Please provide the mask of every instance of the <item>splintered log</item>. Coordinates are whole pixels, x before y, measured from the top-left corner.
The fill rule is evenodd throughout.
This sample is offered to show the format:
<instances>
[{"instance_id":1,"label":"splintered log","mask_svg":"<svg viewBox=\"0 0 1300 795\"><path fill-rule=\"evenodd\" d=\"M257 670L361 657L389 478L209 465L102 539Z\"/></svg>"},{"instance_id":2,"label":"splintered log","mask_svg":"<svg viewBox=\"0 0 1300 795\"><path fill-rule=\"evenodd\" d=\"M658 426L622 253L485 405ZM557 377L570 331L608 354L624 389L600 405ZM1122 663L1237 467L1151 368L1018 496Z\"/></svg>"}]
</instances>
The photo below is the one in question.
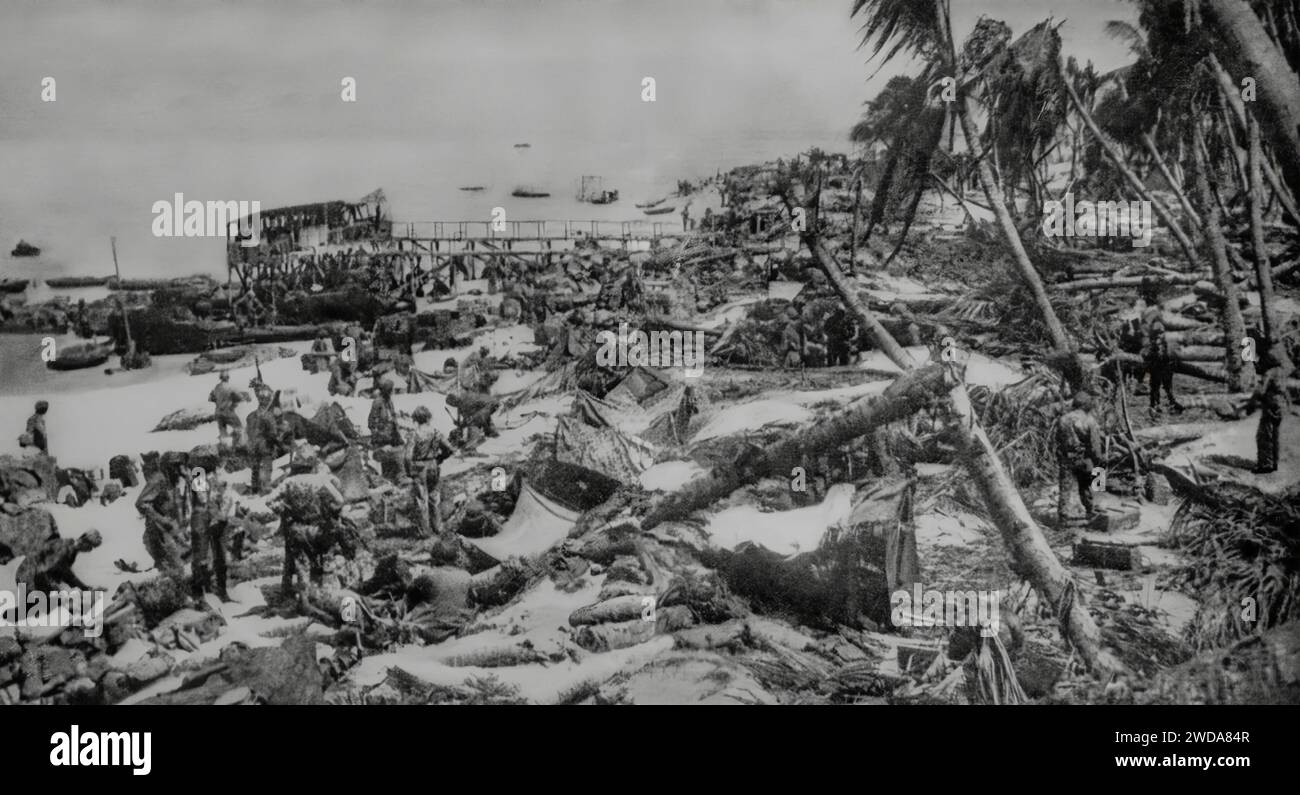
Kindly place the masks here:
<instances>
[{"instance_id":1,"label":"splintered log","mask_svg":"<svg viewBox=\"0 0 1300 795\"><path fill-rule=\"evenodd\" d=\"M1159 286L1172 285L1192 286L1196 284L1205 277L1195 274L1175 274L1165 275L1160 275L1098 278L1064 282L1053 285L1054 289L1065 292L1069 292L1099 289L1126 288L1141 287L1149 283Z\"/></svg>"},{"instance_id":2,"label":"splintered log","mask_svg":"<svg viewBox=\"0 0 1300 795\"><path fill-rule=\"evenodd\" d=\"M652 510L643 521L642 526L647 529L665 521L682 519L694 511L708 506L746 484L768 476L789 477L793 467L798 465L805 455L815 455L842 445L888 423L910 416L952 388L953 380L945 367L937 364L903 374L879 395L871 397L826 420L820 421L764 449L743 467L724 466L716 468L707 476L694 481L667 497Z\"/></svg>"}]
</instances>

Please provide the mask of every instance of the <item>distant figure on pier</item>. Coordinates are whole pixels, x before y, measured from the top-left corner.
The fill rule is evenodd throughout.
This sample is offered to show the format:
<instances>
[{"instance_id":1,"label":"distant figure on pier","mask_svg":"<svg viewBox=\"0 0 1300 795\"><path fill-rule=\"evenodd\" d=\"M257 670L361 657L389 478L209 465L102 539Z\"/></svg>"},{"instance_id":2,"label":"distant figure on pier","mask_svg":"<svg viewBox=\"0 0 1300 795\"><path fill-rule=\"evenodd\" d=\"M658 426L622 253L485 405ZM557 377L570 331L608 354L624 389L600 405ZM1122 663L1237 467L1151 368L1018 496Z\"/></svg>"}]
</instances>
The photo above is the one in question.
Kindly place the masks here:
<instances>
[{"instance_id":1,"label":"distant figure on pier","mask_svg":"<svg viewBox=\"0 0 1300 795\"><path fill-rule=\"evenodd\" d=\"M690 231L690 222L689 203L681 210L682 228L683 232Z\"/></svg>"}]
</instances>

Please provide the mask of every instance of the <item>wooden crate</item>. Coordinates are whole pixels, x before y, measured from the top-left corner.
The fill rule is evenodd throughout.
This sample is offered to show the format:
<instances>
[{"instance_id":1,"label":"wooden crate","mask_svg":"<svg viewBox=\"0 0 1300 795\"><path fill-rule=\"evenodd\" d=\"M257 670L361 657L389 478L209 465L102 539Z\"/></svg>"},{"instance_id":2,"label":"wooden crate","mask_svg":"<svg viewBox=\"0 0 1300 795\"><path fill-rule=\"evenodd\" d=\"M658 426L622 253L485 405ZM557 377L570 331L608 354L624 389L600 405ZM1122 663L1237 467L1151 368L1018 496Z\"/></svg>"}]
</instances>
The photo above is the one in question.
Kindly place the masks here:
<instances>
[{"instance_id":1,"label":"wooden crate","mask_svg":"<svg viewBox=\"0 0 1300 795\"><path fill-rule=\"evenodd\" d=\"M1135 506L1124 504L1117 507L1101 507L1088 524L1090 531L1112 533L1137 528L1140 517L1140 510Z\"/></svg>"},{"instance_id":2,"label":"wooden crate","mask_svg":"<svg viewBox=\"0 0 1300 795\"><path fill-rule=\"evenodd\" d=\"M1129 571L1141 569L1141 558L1137 547L1106 542L1094 541L1086 538L1074 545L1073 565L1095 568L1102 568Z\"/></svg>"}]
</instances>

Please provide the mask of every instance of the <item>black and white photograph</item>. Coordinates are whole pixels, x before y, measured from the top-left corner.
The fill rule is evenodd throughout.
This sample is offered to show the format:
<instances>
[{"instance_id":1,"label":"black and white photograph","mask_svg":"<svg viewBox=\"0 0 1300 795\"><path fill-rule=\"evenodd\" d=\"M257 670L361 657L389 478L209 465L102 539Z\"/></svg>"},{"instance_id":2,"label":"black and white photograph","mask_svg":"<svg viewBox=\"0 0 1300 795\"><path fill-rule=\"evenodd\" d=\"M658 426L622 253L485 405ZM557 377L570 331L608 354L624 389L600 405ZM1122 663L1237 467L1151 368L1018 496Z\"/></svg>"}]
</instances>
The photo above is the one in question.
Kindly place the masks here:
<instances>
[{"instance_id":1,"label":"black and white photograph","mask_svg":"<svg viewBox=\"0 0 1300 795\"><path fill-rule=\"evenodd\" d=\"M6 0L0 7L0 705L998 705L1278 705L1300 698L1300 0L179 0ZM1250 736L1239 727L1207 719L1202 736L1150 738L1133 725L1097 742L1096 766L1250 767ZM84 722L50 738L50 766L110 764ZM1178 742L1216 742L1216 756L1179 757Z\"/></svg>"}]
</instances>

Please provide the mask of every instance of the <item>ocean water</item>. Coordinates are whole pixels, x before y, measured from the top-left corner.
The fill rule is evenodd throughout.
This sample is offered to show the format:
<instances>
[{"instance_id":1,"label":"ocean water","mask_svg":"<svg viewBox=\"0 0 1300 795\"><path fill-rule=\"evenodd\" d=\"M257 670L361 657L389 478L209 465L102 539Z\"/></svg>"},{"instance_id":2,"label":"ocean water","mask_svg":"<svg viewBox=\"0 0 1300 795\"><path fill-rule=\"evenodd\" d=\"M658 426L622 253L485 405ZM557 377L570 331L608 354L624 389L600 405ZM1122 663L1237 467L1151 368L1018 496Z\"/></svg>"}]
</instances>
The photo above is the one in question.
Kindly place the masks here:
<instances>
[{"instance_id":1,"label":"ocean water","mask_svg":"<svg viewBox=\"0 0 1300 795\"><path fill-rule=\"evenodd\" d=\"M792 155L816 145L831 151L847 151L842 130L825 129L764 132L680 140L594 139L570 136L524 137L530 148L515 148L511 138L445 142L215 142L170 144L5 142L0 147L0 170L5 180L0 199L0 275L35 278L113 274L110 237L116 236L119 265L123 276L143 278L206 273L225 277L224 238L155 237L153 204L181 192L187 200L258 200L264 208L335 199L355 199L383 187L395 222L491 220L494 207L504 208L507 220L631 220L648 218L633 203L672 193L678 180L713 176L718 170ZM606 187L620 190L620 201L607 205L584 204L574 198L582 175L602 175ZM42 248L37 258L10 258L8 252L20 237ZM509 195L517 185L534 185L552 193L549 198L521 199ZM678 224L677 214L653 219ZM484 186L479 192L460 191L460 186Z\"/></svg>"}]
</instances>

